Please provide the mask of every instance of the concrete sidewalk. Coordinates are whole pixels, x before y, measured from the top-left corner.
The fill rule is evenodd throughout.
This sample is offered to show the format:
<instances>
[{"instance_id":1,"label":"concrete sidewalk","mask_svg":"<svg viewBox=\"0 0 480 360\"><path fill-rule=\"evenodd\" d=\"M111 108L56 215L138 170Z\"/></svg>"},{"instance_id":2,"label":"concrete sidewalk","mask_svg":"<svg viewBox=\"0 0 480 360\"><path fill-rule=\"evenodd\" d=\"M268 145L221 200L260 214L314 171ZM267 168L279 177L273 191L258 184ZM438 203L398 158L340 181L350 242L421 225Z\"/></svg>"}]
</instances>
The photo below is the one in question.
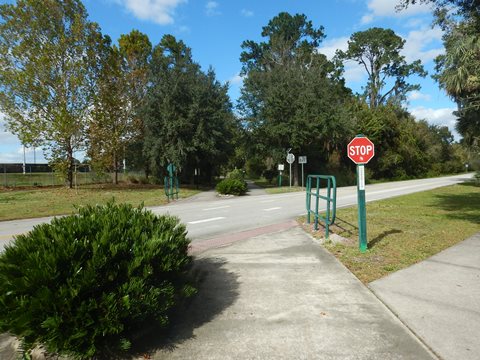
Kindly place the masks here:
<instances>
[{"instance_id":1,"label":"concrete sidewalk","mask_svg":"<svg viewBox=\"0 0 480 360\"><path fill-rule=\"evenodd\" d=\"M430 359L435 358L387 308L337 260L299 228L295 227L284 231L261 235L220 248L206 251L196 258L196 272L200 280L199 293L171 333L171 337L165 346L152 355L152 359L380 359Z\"/></svg>"},{"instance_id":2,"label":"concrete sidewalk","mask_svg":"<svg viewBox=\"0 0 480 360\"><path fill-rule=\"evenodd\" d=\"M371 283L370 287L409 327L443 359L448 360L470 360L480 359L480 233L424 261Z\"/></svg>"}]
</instances>

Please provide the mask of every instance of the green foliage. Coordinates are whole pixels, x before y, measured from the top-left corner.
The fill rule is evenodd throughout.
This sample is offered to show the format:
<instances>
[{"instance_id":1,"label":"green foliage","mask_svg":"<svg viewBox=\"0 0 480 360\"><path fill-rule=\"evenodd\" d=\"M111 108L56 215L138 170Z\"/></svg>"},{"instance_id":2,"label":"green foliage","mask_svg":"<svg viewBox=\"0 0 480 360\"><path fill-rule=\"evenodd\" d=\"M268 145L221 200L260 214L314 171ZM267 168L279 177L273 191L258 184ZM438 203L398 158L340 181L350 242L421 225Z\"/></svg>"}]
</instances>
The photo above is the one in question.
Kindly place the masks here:
<instances>
[{"instance_id":1,"label":"green foliage","mask_svg":"<svg viewBox=\"0 0 480 360\"><path fill-rule=\"evenodd\" d=\"M128 96L129 85L122 65L123 59L118 48L107 43L104 48L104 57L101 71L100 71L97 91L94 97L94 109L89 123L88 132L88 141L89 147L87 153L91 160L95 168L114 173L113 182L118 184L118 172L121 167L122 156L127 143L131 140L134 132L134 126L132 116L132 109L131 102Z\"/></svg>"},{"instance_id":2,"label":"green foliage","mask_svg":"<svg viewBox=\"0 0 480 360\"><path fill-rule=\"evenodd\" d=\"M443 39L445 53L435 58L437 74L434 76L440 85L458 104L458 111L454 113L458 116L457 125L457 131L464 137L467 147L477 146L480 141L480 43L480 9L478 1L460 0L401 0L398 8L403 9L415 3L431 3L434 11L435 19L435 24L439 24L444 32Z\"/></svg>"},{"instance_id":3,"label":"green foliage","mask_svg":"<svg viewBox=\"0 0 480 360\"><path fill-rule=\"evenodd\" d=\"M244 181L237 178L226 178L217 184L216 189L220 194L225 194L225 195L229 194L236 195L244 195L247 191L247 185Z\"/></svg>"},{"instance_id":4,"label":"green foliage","mask_svg":"<svg viewBox=\"0 0 480 360\"><path fill-rule=\"evenodd\" d=\"M85 146L87 119L92 108L92 98L98 74L101 49L105 40L101 35L98 25L87 20L87 12L80 0L63 1L59 0L19 0L12 4L0 4L0 110L5 114L9 130L18 135L23 143L45 148L49 159L58 171L63 171L71 187L73 182L74 152Z\"/></svg>"},{"instance_id":5,"label":"green foliage","mask_svg":"<svg viewBox=\"0 0 480 360\"><path fill-rule=\"evenodd\" d=\"M194 293L194 289L186 283L186 274L192 259L187 255L189 243L184 225L179 224L178 219L170 216L159 217L148 211L125 204L118 205L111 202L104 206L89 206L79 209L78 214L52 220L50 224L39 225L26 235L21 235L0 254L0 331L10 333L20 338L26 351L41 343L48 352L68 355L81 359L96 357L103 358L127 350L135 339L135 333L154 324L165 327L169 322L169 314L178 302Z\"/></svg>"},{"instance_id":6,"label":"green foliage","mask_svg":"<svg viewBox=\"0 0 480 360\"><path fill-rule=\"evenodd\" d=\"M287 149L291 148L294 154L305 153L314 148L326 160L334 149L343 145L351 134L351 121L342 108L350 97L350 91L345 88L343 81L340 77L341 69L338 64L328 61L325 55L318 53L317 49L324 36L323 27L315 28L305 15L299 14L293 15L282 12L270 20L261 33L265 40L259 43L249 40L243 42L242 47L241 60L243 64L242 72L245 76L238 107L245 120L249 135L250 159L256 156L263 159L272 158L274 162L284 161ZM259 176L265 167L255 171Z\"/></svg>"},{"instance_id":7,"label":"green foliage","mask_svg":"<svg viewBox=\"0 0 480 360\"><path fill-rule=\"evenodd\" d=\"M427 75L419 59L409 64L405 61L405 57L401 54L405 41L390 29L376 28L371 28L365 31L360 31L352 34L348 43L348 47L347 51L337 51L337 57L341 60L353 60L364 67L368 75L368 82L366 88L366 95L369 101L370 107L374 108L389 101L397 104L406 99L406 94L410 91L420 89L419 85L412 85L407 83L406 80L410 75L418 75L424 77ZM390 77L394 80L393 86L389 89L384 89L386 82Z\"/></svg>"},{"instance_id":8,"label":"green foliage","mask_svg":"<svg viewBox=\"0 0 480 360\"><path fill-rule=\"evenodd\" d=\"M245 173L243 170L239 169L235 169L233 170L227 174L226 178L229 179L236 179L242 181L246 180L245 179Z\"/></svg>"},{"instance_id":9,"label":"green foliage","mask_svg":"<svg viewBox=\"0 0 480 360\"><path fill-rule=\"evenodd\" d=\"M263 175L270 185L271 183L272 185L273 180L276 179L279 173L278 170L274 169L268 169L263 172Z\"/></svg>"},{"instance_id":10,"label":"green foliage","mask_svg":"<svg viewBox=\"0 0 480 360\"><path fill-rule=\"evenodd\" d=\"M161 176L167 163L172 163L183 172L193 175L196 169L200 169L200 173L208 179L217 173L221 166L228 163L228 158L233 152L230 142L233 136L233 131L237 126L232 112L230 100L227 93L228 85L223 85L216 79L214 71L210 68L206 73L201 70L199 65L193 61L190 48L181 41L177 41L172 35L165 35L154 49L150 69L150 87L143 108L143 116L145 124L145 137L144 152L155 175Z\"/></svg>"},{"instance_id":11,"label":"green foliage","mask_svg":"<svg viewBox=\"0 0 480 360\"><path fill-rule=\"evenodd\" d=\"M257 178L261 176L262 173L266 168L265 160L257 156L252 156L254 157L249 157L245 164L246 171L249 178Z\"/></svg>"}]
</instances>

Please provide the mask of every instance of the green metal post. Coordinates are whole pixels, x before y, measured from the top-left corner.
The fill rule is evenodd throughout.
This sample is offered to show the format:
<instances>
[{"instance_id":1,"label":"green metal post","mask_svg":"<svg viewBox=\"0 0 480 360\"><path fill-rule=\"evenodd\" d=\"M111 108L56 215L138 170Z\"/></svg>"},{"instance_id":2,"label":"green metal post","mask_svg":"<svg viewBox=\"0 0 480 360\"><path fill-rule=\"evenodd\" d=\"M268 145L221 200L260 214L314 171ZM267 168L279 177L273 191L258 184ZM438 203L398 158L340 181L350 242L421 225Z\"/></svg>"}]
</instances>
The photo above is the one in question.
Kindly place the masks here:
<instances>
[{"instance_id":1,"label":"green metal post","mask_svg":"<svg viewBox=\"0 0 480 360\"><path fill-rule=\"evenodd\" d=\"M178 177L175 178L176 182L175 180L176 186L176 198L178 201L179 187L179 182Z\"/></svg>"},{"instance_id":2,"label":"green metal post","mask_svg":"<svg viewBox=\"0 0 480 360\"><path fill-rule=\"evenodd\" d=\"M308 177L307 179L306 198L307 217L307 224L310 224L310 220L311 204L311 177Z\"/></svg>"},{"instance_id":3,"label":"green metal post","mask_svg":"<svg viewBox=\"0 0 480 360\"><path fill-rule=\"evenodd\" d=\"M278 181L278 187L281 187L282 185L282 173L280 170Z\"/></svg>"},{"instance_id":4,"label":"green metal post","mask_svg":"<svg viewBox=\"0 0 480 360\"><path fill-rule=\"evenodd\" d=\"M327 182L327 202L326 215L325 228L326 228L325 235L327 241L329 238L329 223L330 213L331 185L330 179L328 179Z\"/></svg>"},{"instance_id":5,"label":"green metal post","mask_svg":"<svg viewBox=\"0 0 480 360\"><path fill-rule=\"evenodd\" d=\"M359 164L357 167L357 183L358 205L358 212L359 234L359 248L362 253L366 252L367 248L367 238L366 215L365 187L365 169L363 164Z\"/></svg>"},{"instance_id":6,"label":"green metal post","mask_svg":"<svg viewBox=\"0 0 480 360\"><path fill-rule=\"evenodd\" d=\"M317 178L316 185L316 201L314 221L314 229L317 230L318 230L318 217L319 199L319 193L320 183L320 179Z\"/></svg>"}]
</instances>

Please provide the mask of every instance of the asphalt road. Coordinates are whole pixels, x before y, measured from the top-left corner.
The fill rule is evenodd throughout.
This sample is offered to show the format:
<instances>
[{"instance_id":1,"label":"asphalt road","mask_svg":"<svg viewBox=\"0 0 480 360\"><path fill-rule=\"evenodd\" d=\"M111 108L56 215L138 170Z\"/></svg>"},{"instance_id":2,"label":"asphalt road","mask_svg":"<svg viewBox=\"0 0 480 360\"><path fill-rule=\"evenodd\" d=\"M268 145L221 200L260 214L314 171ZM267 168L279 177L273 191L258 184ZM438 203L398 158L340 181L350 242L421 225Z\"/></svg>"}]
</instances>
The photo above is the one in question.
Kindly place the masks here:
<instances>
[{"instance_id":1,"label":"asphalt road","mask_svg":"<svg viewBox=\"0 0 480 360\"><path fill-rule=\"evenodd\" d=\"M274 195L256 195L200 201L194 201L184 200L164 206L148 208L158 215L167 213L178 216L182 222L186 223L190 238L194 242L205 240L221 235L249 230L290 220L306 213L305 204L305 192L297 192ZM462 182L471 177L471 173L453 176L377 184L366 186L366 196L367 202L418 192ZM14 236L29 231L34 225L52 220L51 217L43 218L8 221L0 222L0 248L12 240ZM356 186L337 188L337 207L344 207L356 204Z\"/></svg>"}]
</instances>

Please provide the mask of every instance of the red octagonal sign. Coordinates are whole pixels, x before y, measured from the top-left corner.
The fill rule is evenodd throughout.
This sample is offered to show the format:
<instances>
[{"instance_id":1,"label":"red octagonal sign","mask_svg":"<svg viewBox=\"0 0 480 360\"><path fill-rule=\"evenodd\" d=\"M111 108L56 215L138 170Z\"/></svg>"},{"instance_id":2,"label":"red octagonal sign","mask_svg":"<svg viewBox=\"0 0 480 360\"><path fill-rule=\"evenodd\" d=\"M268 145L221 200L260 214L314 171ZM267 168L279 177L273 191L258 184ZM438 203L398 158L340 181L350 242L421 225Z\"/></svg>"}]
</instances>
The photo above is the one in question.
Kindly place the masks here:
<instances>
[{"instance_id":1,"label":"red octagonal sign","mask_svg":"<svg viewBox=\"0 0 480 360\"><path fill-rule=\"evenodd\" d=\"M356 137L348 144L347 148L348 156L354 163L359 164L364 164L369 162L373 158L374 154L374 144L366 137Z\"/></svg>"}]
</instances>

